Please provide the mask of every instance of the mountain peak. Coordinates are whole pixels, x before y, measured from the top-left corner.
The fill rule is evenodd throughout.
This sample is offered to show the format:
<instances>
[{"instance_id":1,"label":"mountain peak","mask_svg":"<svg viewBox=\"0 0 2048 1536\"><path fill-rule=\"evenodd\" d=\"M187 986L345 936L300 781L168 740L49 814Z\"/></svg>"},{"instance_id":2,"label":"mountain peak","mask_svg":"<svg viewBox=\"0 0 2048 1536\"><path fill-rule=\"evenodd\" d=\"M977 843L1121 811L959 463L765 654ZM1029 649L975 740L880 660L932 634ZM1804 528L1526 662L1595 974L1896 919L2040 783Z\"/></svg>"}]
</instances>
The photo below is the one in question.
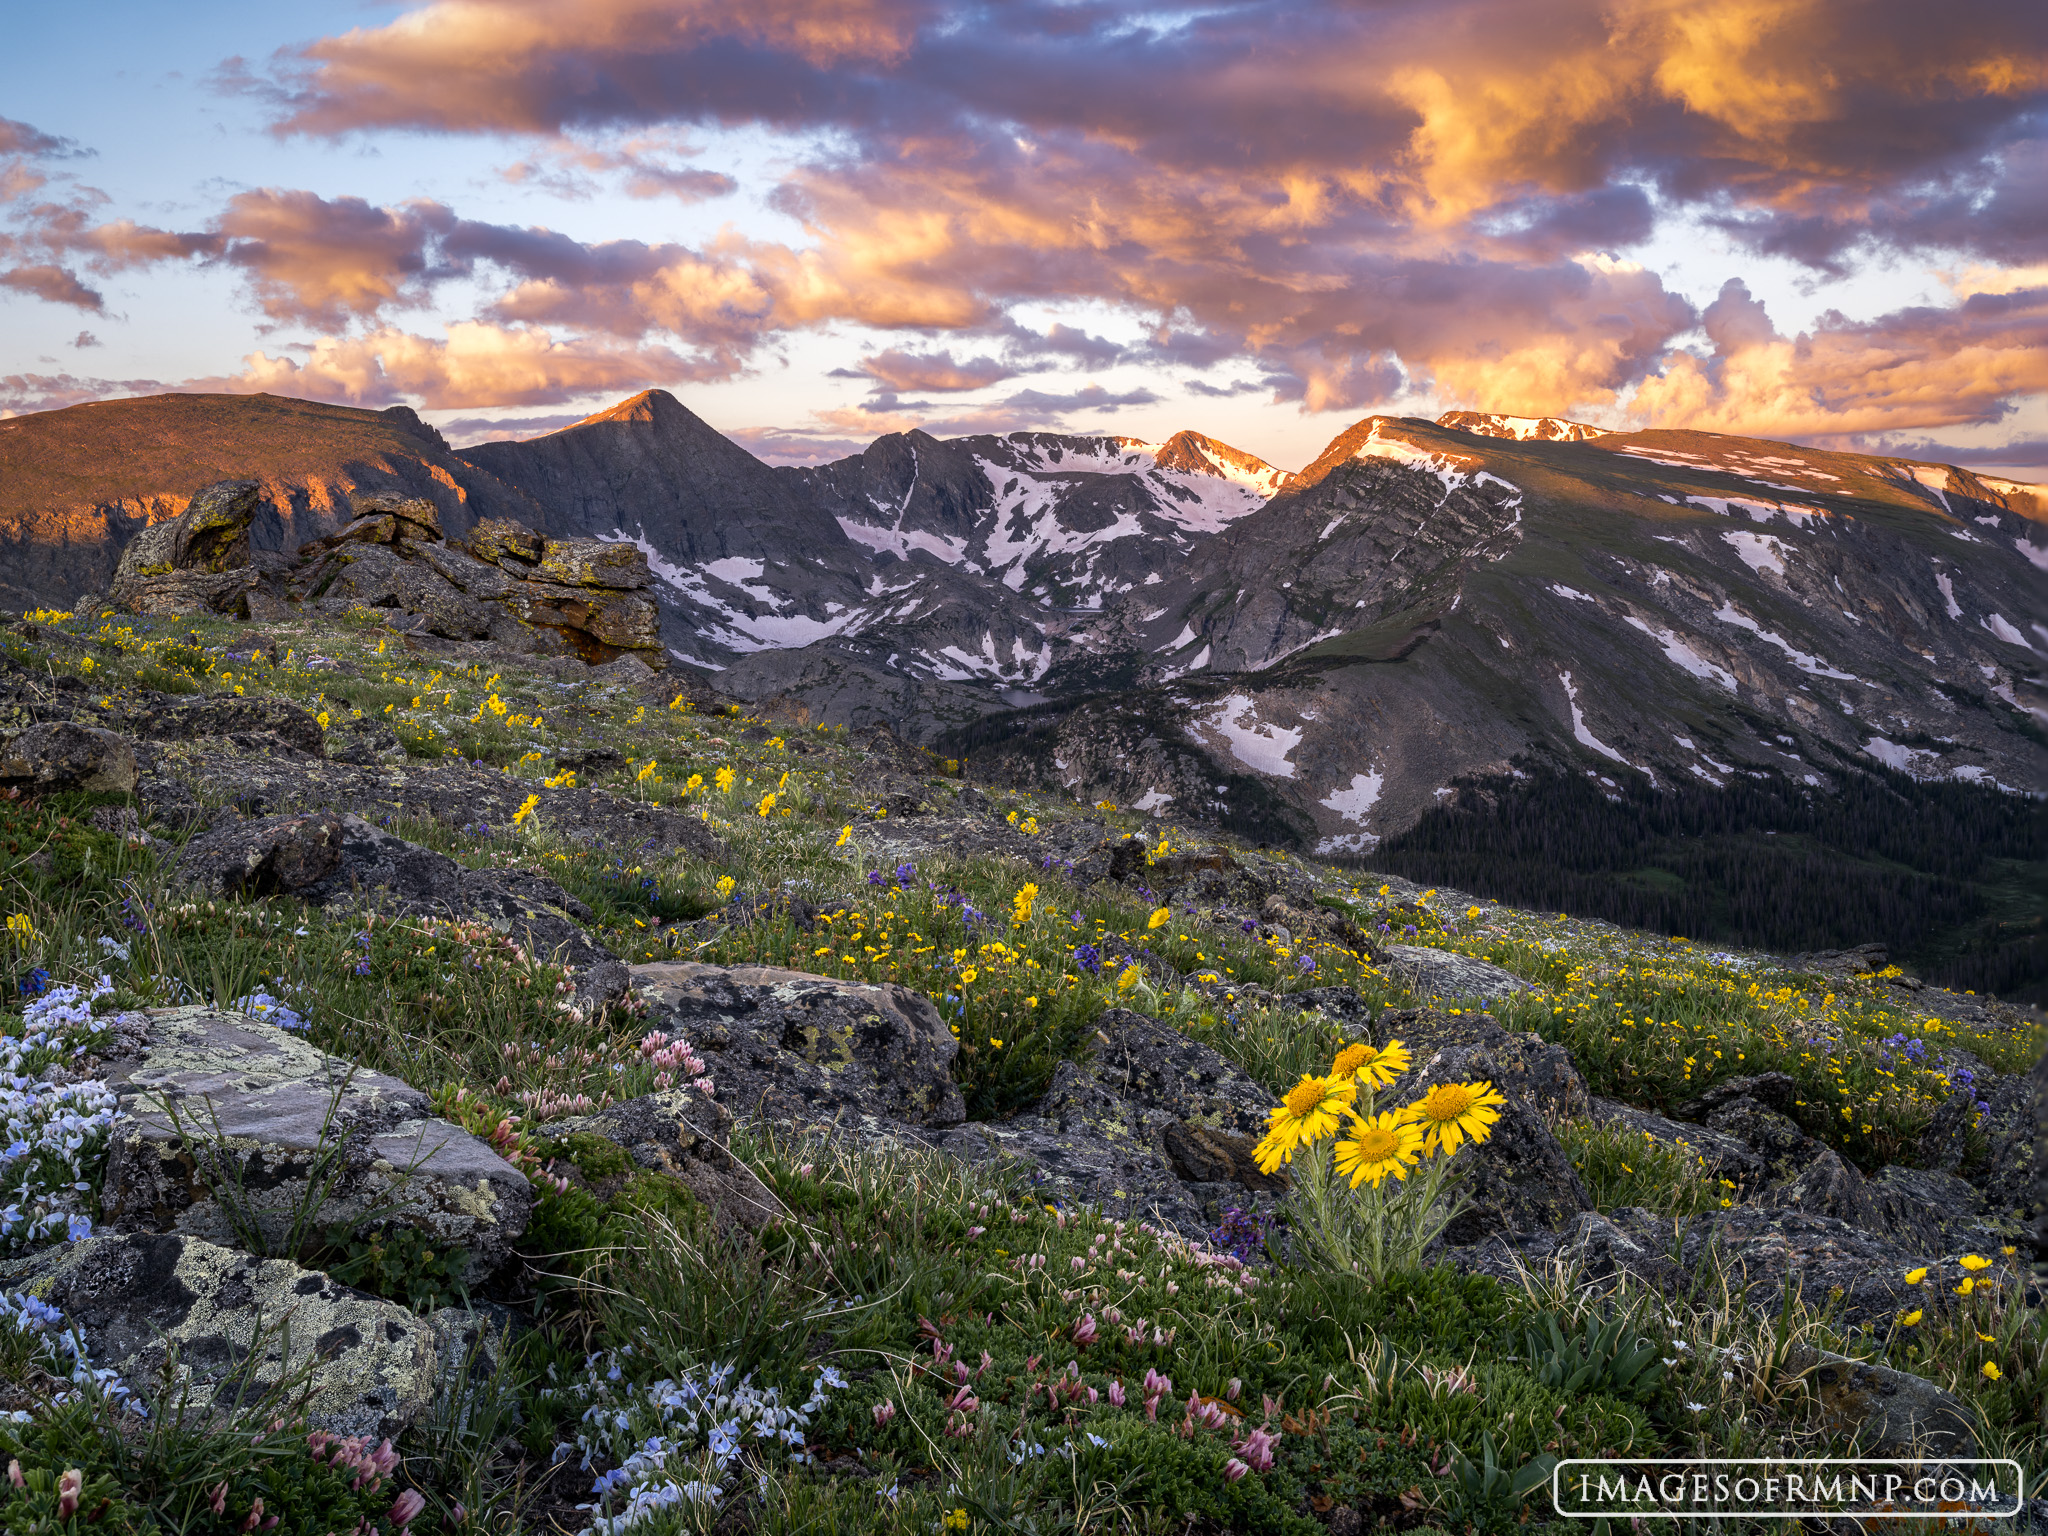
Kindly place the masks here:
<instances>
[{"instance_id":1,"label":"mountain peak","mask_svg":"<svg viewBox=\"0 0 2048 1536\"><path fill-rule=\"evenodd\" d=\"M606 422L657 423L679 412L688 417L694 415L675 397L663 389L648 389L584 418L565 430Z\"/></svg>"},{"instance_id":2,"label":"mountain peak","mask_svg":"<svg viewBox=\"0 0 2048 1536\"><path fill-rule=\"evenodd\" d=\"M1477 435L1518 440L1581 441L1609 434L1608 430L1562 418L1550 417L1527 417L1453 410L1437 417L1437 425Z\"/></svg>"}]
</instances>

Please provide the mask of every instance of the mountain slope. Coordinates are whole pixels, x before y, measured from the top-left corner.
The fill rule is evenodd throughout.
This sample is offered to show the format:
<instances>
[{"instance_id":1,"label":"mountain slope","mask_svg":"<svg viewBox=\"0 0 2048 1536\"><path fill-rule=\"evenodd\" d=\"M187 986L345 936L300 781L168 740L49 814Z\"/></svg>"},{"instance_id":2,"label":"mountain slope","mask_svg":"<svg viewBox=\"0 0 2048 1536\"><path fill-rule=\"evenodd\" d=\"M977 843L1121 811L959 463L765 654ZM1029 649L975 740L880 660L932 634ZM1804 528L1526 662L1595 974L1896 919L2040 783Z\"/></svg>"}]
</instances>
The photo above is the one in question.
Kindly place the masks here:
<instances>
[{"instance_id":1,"label":"mountain slope","mask_svg":"<svg viewBox=\"0 0 2048 1536\"><path fill-rule=\"evenodd\" d=\"M1612 434L1582 441L1485 437L1417 421L1372 418L1351 428L1264 509L1235 522L1173 577L1116 606L1095 633L1097 676L1122 672L1138 686L1048 721L1048 711L1020 719L1007 743L992 723L975 743L1078 795L1230 820L1231 775L1250 774L1274 803L1268 810L1327 853L1361 852L1410 827L1470 778L1511 775L1528 759L1607 779L1631 769L1651 784L1727 785L1735 774L1780 774L1816 786L1845 771L1885 769L2038 793L2048 789L2041 660L2048 652L2047 541L2035 492L1944 467L1688 433ZM1154 748L1139 752L1109 718L1143 718Z\"/></svg>"},{"instance_id":2,"label":"mountain slope","mask_svg":"<svg viewBox=\"0 0 2048 1536\"><path fill-rule=\"evenodd\" d=\"M402 491L434 501L450 534L466 531L479 516L507 516L533 523L539 507L458 456L407 407L369 411L274 396L176 394L92 403L0 420L0 603L12 609L59 605L107 587L123 546L144 526L180 514L198 488L225 478L253 478L263 482L265 504L251 532L258 549L288 549L333 531L347 520L346 499L357 492Z\"/></svg>"}]
</instances>

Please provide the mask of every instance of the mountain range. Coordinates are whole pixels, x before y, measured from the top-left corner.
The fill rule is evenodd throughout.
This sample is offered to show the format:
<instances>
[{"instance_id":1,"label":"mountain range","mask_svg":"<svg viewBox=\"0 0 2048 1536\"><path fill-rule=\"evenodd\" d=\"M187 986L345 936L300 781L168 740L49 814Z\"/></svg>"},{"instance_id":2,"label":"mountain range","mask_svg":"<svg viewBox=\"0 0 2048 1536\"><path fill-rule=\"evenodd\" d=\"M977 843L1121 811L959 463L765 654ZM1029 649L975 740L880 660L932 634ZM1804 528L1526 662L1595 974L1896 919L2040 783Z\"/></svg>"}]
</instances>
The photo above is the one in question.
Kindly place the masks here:
<instances>
[{"instance_id":1,"label":"mountain range","mask_svg":"<svg viewBox=\"0 0 2048 1536\"><path fill-rule=\"evenodd\" d=\"M1192 431L1159 442L1047 433L938 439L918 431L880 437L861 454L813 468L769 467L662 392L650 391L550 435L456 450L404 406L380 413L266 396L175 395L99 403L0 421L0 591L13 607L56 605L104 588L124 542L214 479L253 476L265 487L255 546L288 549L340 527L350 494L399 489L434 500L452 537L486 516L509 516L551 534L633 541L649 556L671 653L740 697L800 706L819 722L887 723L914 740L971 756L991 774L1362 856L1474 787L1569 772L1611 795L1772 779L1818 787L1870 772L2037 795L2048 792L2048 491L1943 465L1683 431L1613 432L1560 419L1452 413L1438 421L1372 416L1349 427L1298 475Z\"/></svg>"}]
</instances>

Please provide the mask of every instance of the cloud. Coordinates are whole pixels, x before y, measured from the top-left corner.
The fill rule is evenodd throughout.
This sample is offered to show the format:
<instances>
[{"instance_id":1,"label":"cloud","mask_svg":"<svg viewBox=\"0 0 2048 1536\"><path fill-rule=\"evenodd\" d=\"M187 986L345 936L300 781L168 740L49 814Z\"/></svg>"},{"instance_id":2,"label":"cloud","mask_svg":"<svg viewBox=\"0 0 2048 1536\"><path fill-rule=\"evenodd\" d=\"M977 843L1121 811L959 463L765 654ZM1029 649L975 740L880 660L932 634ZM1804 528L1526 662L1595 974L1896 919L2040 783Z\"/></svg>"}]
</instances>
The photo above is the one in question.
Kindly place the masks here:
<instances>
[{"instance_id":1,"label":"cloud","mask_svg":"<svg viewBox=\"0 0 2048 1536\"><path fill-rule=\"evenodd\" d=\"M460 448L492 441L526 439L559 430L583 420L588 413L577 411L567 411L532 416L491 418L475 417L459 417L439 424L439 429L450 442Z\"/></svg>"},{"instance_id":2,"label":"cloud","mask_svg":"<svg viewBox=\"0 0 2048 1536\"><path fill-rule=\"evenodd\" d=\"M617 176L621 190L635 199L670 197L685 205L727 195L737 190L738 182L727 174L681 163L699 152L678 136L665 134L635 135L615 145L587 144L562 137L501 173L510 183L540 187L558 196L577 199L594 196L603 177Z\"/></svg>"},{"instance_id":3,"label":"cloud","mask_svg":"<svg viewBox=\"0 0 2048 1536\"><path fill-rule=\"evenodd\" d=\"M1212 398L1231 398L1241 395L1258 393L1273 386L1269 383L1246 380L1234 380L1226 386L1214 386L1198 378L1186 382L1183 387L1189 392L1198 396Z\"/></svg>"},{"instance_id":4,"label":"cloud","mask_svg":"<svg viewBox=\"0 0 2048 1536\"><path fill-rule=\"evenodd\" d=\"M101 313L104 309L103 294L83 283L67 269L53 264L36 264L0 271L0 285L54 303L67 305L92 313Z\"/></svg>"},{"instance_id":5,"label":"cloud","mask_svg":"<svg viewBox=\"0 0 2048 1536\"><path fill-rule=\"evenodd\" d=\"M1935 439L1876 435L1855 435L1841 445L1852 451L1965 466L1974 465L2048 467L2048 437L2014 438L2002 444L1967 446L1948 445Z\"/></svg>"},{"instance_id":6,"label":"cloud","mask_svg":"<svg viewBox=\"0 0 2048 1536\"><path fill-rule=\"evenodd\" d=\"M831 376L868 378L887 391L912 391L963 392L984 388L1014 376L1017 370L991 357L972 357L956 363L950 351L928 354L913 354L893 349L863 358L855 368L834 370Z\"/></svg>"},{"instance_id":7,"label":"cloud","mask_svg":"<svg viewBox=\"0 0 2048 1536\"><path fill-rule=\"evenodd\" d=\"M73 340L72 347L79 349L98 347L102 344L94 333L82 329Z\"/></svg>"},{"instance_id":8,"label":"cloud","mask_svg":"<svg viewBox=\"0 0 2048 1536\"><path fill-rule=\"evenodd\" d=\"M1030 391L968 409L908 397L989 389L1022 374L1095 371L1131 361L1200 373L1230 365L1240 382L1188 386L1207 397L1267 390L1310 411L1361 411L1412 393L1517 414L1632 409L1641 420L1779 433L1919 430L1997 419L2041 378L2037 289L2010 276L2048 258L2048 8L2013 0L1933 10L1915 0L1556 0L1374 0L1221 0L1198 11L982 0L584 0L437 0L288 52L260 75L231 60L223 80L264 99L280 136L432 132L531 136L509 177L557 194L702 200L737 188L694 147L705 129L747 130L785 150L768 202L801 233L776 240L732 226L701 241L582 240L554 230L477 221L440 202L373 203L280 188L240 193L196 232L107 219L91 193L47 194L74 145L0 119L0 191L13 215L0 249L19 292L88 308L88 274L194 259L240 270L265 317L331 338L250 369L301 369L319 388L389 390L400 376L467 397L484 378L544 391L514 364L538 343L539 377L668 365L667 381L735 377L786 333L847 323L920 335L858 365L875 390L853 419L1054 420L1085 392ZM1835 315L1785 338L1738 279L1701 312L1628 255L1676 220L1718 227L1743 245L1832 275L1926 251L1960 269L1952 304L1862 320ZM503 355L419 352L395 321L459 277L487 292L472 323ZM1061 322L1039 332L1013 317L1064 308L1137 322L1149 339L1128 347Z\"/></svg>"},{"instance_id":9,"label":"cloud","mask_svg":"<svg viewBox=\"0 0 2048 1536\"><path fill-rule=\"evenodd\" d=\"M2014 397L2048 392L2048 286L2005 293L1976 293L1951 308L1915 307L1860 322L1830 311L1812 331L1784 338L1737 282L1729 284L1711 309L1717 349L1712 359L1677 353L1661 375L1644 382L1627 409L1644 424L1756 435L1883 433L1955 425L1996 423L2010 414Z\"/></svg>"},{"instance_id":10,"label":"cloud","mask_svg":"<svg viewBox=\"0 0 2048 1536\"><path fill-rule=\"evenodd\" d=\"M630 346L581 338L557 341L541 328L471 321L449 324L446 336L438 340L388 326L354 337L327 337L300 349L297 357L252 353L237 374L184 381L181 390L237 393L268 392L375 408L406 400L434 410L553 404L586 396L624 393L691 377L691 364L664 348Z\"/></svg>"},{"instance_id":11,"label":"cloud","mask_svg":"<svg viewBox=\"0 0 2048 1536\"><path fill-rule=\"evenodd\" d=\"M121 396L162 393L168 386L156 379L117 379L102 377L81 377L67 373L57 374L14 373L0 376L0 417L59 409L84 402Z\"/></svg>"},{"instance_id":12,"label":"cloud","mask_svg":"<svg viewBox=\"0 0 2048 1536\"><path fill-rule=\"evenodd\" d=\"M782 427L743 427L724 430L724 435L766 462L782 465L818 465L861 453L873 439L873 433L858 438L807 433Z\"/></svg>"}]
</instances>

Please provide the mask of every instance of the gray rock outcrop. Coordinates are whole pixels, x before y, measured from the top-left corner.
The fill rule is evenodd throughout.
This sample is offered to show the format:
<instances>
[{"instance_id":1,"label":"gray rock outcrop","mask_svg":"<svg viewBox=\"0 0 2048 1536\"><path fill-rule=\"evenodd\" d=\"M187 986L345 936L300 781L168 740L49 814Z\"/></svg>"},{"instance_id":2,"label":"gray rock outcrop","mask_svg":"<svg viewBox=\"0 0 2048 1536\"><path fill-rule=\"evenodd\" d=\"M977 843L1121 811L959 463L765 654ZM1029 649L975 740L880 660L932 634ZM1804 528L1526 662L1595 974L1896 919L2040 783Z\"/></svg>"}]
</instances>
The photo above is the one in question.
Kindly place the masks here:
<instances>
[{"instance_id":1,"label":"gray rock outcrop","mask_svg":"<svg viewBox=\"0 0 2048 1536\"><path fill-rule=\"evenodd\" d=\"M358 816L327 813L291 813L252 819L228 818L191 840L180 852L175 870L181 881L217 895L288 894L316 905L347 901L367 902L408 914L482 919L499 931L512 934L537 955L558 957L578 968L597 966L610 958L583 930L594 918L589 909L550 878L525 870L473 870L442 854L383 831Z\"/></svg>"},{"instance_id":2,"label":"gray rock outcrop","mask_svg":"<svg viewBox=\"0 0 2048 1536\"><path fill-rule=\"evenodd\" d=\"M526 1225L534 1199L529 1181L472 1134L432 1115L426 1095L395 1079L330 1056L273 1024L203 1005L127 1016L134 1028L131 1052L110 1061L104 1075L124 1111L110 1146L102 1195L102 1215L118 1229L182 1233L227 1246L253 1244L275 1254L352 1235L366 1226L406 1224L467 1255L465 1275L475 1281L497 1269Z\"/></svg>"},{"instance_id":3,"label":"gray rock outcrop","mask_svg":"<svg viewBox=\"0 0 2048 1536\"><path fill-rule=\"evenodd\" d=\"M80 1329L95 1365L114 1368L135 1389L153 1385L175 1352L178 1372L202 1407L219 1395L228 1403L303 1372L308 1425L331 1433L380 1440L397 1434L429 1408L441 1386L444 1358L454 1356L476 1324L471 1314L448 1308L426 1319L283 1259L263 1258L183 1234L100 1235L66 1248L43 1250L26 1265L11 1265L10 1284L26 1284Z\"/></svg>"},{"instance_id":4,"label":"gray rock outcrop","mask_svg":"<svg viewBox=\"0 0 2048 1536\"><path fill-rule=\"evenodd\" d=\"M123 792L133 791L138 783L138 766L132 742L113 731L67 722L51 722L0 734L0 784L20 788Z\"/></svg>"}]
</instances>

